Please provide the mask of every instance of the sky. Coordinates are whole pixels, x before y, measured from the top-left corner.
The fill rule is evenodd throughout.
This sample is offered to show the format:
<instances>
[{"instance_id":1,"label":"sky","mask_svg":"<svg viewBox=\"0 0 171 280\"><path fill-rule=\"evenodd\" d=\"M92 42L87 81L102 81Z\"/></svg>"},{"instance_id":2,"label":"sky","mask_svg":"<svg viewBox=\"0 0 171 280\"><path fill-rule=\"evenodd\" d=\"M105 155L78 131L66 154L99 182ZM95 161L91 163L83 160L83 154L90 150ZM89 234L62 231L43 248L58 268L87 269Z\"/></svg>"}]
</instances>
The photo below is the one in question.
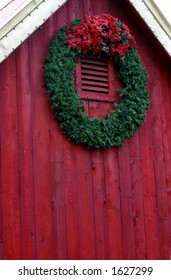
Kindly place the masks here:
<instances>
[{"instance_id":1,"label":"sky","mask_svg":"<svg viewBox=\"0 0 171 280\"><path fill-rule=\"evenodd\" d=\"M171 1L167 0L154 0L154 1L158 6L161 10L162 12L169 22L171 25Z\"/></svg>"}]
</instances>

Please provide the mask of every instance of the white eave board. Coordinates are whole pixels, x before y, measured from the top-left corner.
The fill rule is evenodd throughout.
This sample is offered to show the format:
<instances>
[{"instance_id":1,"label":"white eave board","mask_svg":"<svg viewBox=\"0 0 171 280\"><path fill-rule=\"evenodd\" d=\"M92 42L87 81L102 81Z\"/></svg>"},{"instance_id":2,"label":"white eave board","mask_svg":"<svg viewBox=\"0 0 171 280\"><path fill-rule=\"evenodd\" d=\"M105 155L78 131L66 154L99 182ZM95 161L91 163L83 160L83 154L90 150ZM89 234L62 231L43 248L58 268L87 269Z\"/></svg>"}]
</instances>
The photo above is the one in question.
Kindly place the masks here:
<instances>
[{"instance_id":1,"label":"white eave board","mask_svg":"<svg viewBox=\"0 0 171 280\"><path fill-rule=\"evenodd\" d=\"M162 46L163 46L167 53L171 56L171 26L169 22L158 7L153 0L128 0L134 7L139 14L151 30L154 35L158 40Z\"/></svg>"},{"instance_id":2,"label":"white eave board","mask_svg":"<svg viewBox=\"0 0 171 280\"><path fill-rule=\"evenodd\" d=\"M10 4L9 3L13 1L14 0L1 0L0 3L0 10L6 6Z\"/></svg>"},{"instance_id":3,"label":"white eave board","mask_svg":"<svg viewBox=\"0 0 171 280\"><path fill-rule=\"evenodd\" d=\"M31 4L35 7L38 3L42 1L23 0L17 0L13 1L5 0L7 1L2 0L0 3L0 30L3 30L3 27L7 26L10 21L11 20L15 18L15 16L19 15L21 11L25 9L27 6L27 9L29 9L28 5Z\"/></svg>"},{"instance_id":4,"label":"white eave board","mask_svg":"<svg viewBox=\"0 0 171 280\"><path fill-rule=\"evenodd\" d=\"M162 13L168 21L171 25L171 2L167 0L153 0Z\"/></svg>"},{"instance_id":5,"label":"white eave board","mask_svg":"<svg viewBox=\"0 0 171 280\"><path fill-rule=\"evenodd\" d=\"M0 13L0 63L14 50L42 24L64 4L68 0L16 0L14 1L7 1L7 6L1 6ZM15 6L14 4L15 1Z\"/></svg>"}]
</instances>

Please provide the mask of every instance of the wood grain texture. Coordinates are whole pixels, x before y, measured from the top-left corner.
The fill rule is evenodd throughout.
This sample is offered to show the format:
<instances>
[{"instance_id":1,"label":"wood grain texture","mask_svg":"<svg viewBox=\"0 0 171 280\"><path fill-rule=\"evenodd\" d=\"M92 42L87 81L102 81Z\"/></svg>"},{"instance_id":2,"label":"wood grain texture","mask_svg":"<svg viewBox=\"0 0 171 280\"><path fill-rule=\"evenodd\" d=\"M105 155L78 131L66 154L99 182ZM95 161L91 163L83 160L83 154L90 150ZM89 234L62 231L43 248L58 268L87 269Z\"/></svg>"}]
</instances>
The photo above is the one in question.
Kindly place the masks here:
<instances>
[{"instance_id":1,"label":"wood grain texture","mask_svg":"<svg viewBox=\"0 0 171 280\"><path fill-rule=\"evenodd\" d=\"M171 97L170 62L140 19L132 10L126 0L117 1L113 0L101 1L69 0L51 18L0 65L0 216L0 259L79 259L83 260L94 259L169 259L171 247ZM70 23L73 19L87 15L104 13L110 13L128 25L135 37L141 58L149 73L149 88L151 92L151 106L146 116L144 124L131 138L126 140L123 147L108 149L88 149L82 145L78 145L67 139L63 133L58 122L54 120L53 113L43 84L44 80L43 70L44 58L47 54L50 40L54 38L60 27ZM103 117L114 108L113 103L108 100L93 98L87 98L85 102L86 113L92 118ZM114 74L110 73L110 82L114 90L114 97L119 102L118 89L123 86L117 76L118 69L114 69Z\"/></svg>"},{"instance_id":2,"label":"wood grain texture","mask_svg":"<svg viewBox=\"0 0 171 280\"><path fill-rule=\"evenodd\" d=\"M2 228L3 232L4 252L4 259L12 259L21 258L21 246L17 246L20 242L21 238L21 231L20 215L21 211L20 204L20 193L21 189L19 173L19 165L18 142L18 116L16 86L16 70L15 55L9 57L9 59L4 62L5 69L3 70L1 67L1 73L0 75L4 82L2 83L1 92L1 117L3 121L1 123L1 163L3 163L1 166L1 173L2 195L2 216L3 224Z\"/></svg>"},{"instance_id":3,"label":"wood grain texture","mask_svg":"<svg viewBox=\"0 0 171 280\"><path fill-rule=\"evenodd\" d=\"M18 134L19 156L19 175L21 188L20 193L21 221L21 237L22 259L34 259L36 255L35 246L35 216L34 193L34 184L33 161L33 142L32 133L33 129L32 114L32 108L31 104L32 100L31 93L31 86L30 79L28 79L29 75L30 75L29 48L28 42L26 42L16 51L16 68L17 76L16 78L17 86L18 122Z\"/></svg>"}]
</instances>

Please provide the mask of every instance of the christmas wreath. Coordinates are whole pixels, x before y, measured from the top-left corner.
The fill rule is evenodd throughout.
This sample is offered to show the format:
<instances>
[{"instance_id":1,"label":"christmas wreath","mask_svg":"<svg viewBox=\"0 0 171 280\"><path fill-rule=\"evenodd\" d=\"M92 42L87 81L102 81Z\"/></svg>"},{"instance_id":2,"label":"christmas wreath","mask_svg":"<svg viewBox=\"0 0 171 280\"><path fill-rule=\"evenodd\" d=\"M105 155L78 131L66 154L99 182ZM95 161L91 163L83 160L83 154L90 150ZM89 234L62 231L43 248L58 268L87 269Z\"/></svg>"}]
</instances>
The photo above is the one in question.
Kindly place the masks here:
<instances>
[{"instance_id":1,"label":"christmas wreath","mask_svg":"<svg viewBox=\"0 0 171 280\"><path fill-rule=\"evenodd\" d=\"M125 138L132 136L139 127L143 124L146 112L150 105L149 94L147 87L148 74L146 69L143 65L137 51L134 38L130 33L129 28L122 22L110 15L105 14L94 16L85 16L84 18L74 20L71 24L61 28L59 32L49 45L49 52L46 58L44 67L45 75L45 85L47 89L49 98L55 113L55 117L59 122L62 129L65 135L76 142L85 144L89 147L103 148L123 145ZM119 90L120 94L120 100L119 104L114 104L114 109L111 114L107 114L104 118L96 118L92 119L84 113L85 107L75 86L75 80L74 75L76 67L80 57L86 54L92 54L98 56L109 56L113 62L119 68L118 74L125 87Z\"/></svg>"}]
</instances>

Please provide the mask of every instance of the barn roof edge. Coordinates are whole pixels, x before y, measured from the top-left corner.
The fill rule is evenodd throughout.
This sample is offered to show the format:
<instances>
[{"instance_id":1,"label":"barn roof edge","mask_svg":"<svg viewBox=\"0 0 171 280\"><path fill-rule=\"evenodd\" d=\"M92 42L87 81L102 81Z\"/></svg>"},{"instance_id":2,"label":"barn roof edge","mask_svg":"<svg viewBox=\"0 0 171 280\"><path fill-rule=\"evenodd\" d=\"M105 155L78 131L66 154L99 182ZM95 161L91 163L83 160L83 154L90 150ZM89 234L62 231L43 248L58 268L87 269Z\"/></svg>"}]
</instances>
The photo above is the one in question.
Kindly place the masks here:
<instances>
[{"instance_id":1,"label":"barn roof edge","mask_svg":"<svg viewBox=\"0 0 171 280\"><path fill-rule=\"evenodd\" d=\"M153 0L126 0L131 3L134 8L135 9L154 35L165 50L169 55L171 58L171 25L169 22L158 7Z\"/></svg>"},{"instance_id":2,"label":"barn roof edge","mask_svg":"<svg viewBox=\"0 0 171 280\"><path fill-rule=\"evenodd\" d=\"M68 0L32 0L34 1L28 0L22 1L22 0L15 2L15 6L13 5L14 1L12 1L4 7L0 9L0 62L6 59L11 52L12 52L27 38L38 28L53 14Z\"/></svg>"}]
</instances>

